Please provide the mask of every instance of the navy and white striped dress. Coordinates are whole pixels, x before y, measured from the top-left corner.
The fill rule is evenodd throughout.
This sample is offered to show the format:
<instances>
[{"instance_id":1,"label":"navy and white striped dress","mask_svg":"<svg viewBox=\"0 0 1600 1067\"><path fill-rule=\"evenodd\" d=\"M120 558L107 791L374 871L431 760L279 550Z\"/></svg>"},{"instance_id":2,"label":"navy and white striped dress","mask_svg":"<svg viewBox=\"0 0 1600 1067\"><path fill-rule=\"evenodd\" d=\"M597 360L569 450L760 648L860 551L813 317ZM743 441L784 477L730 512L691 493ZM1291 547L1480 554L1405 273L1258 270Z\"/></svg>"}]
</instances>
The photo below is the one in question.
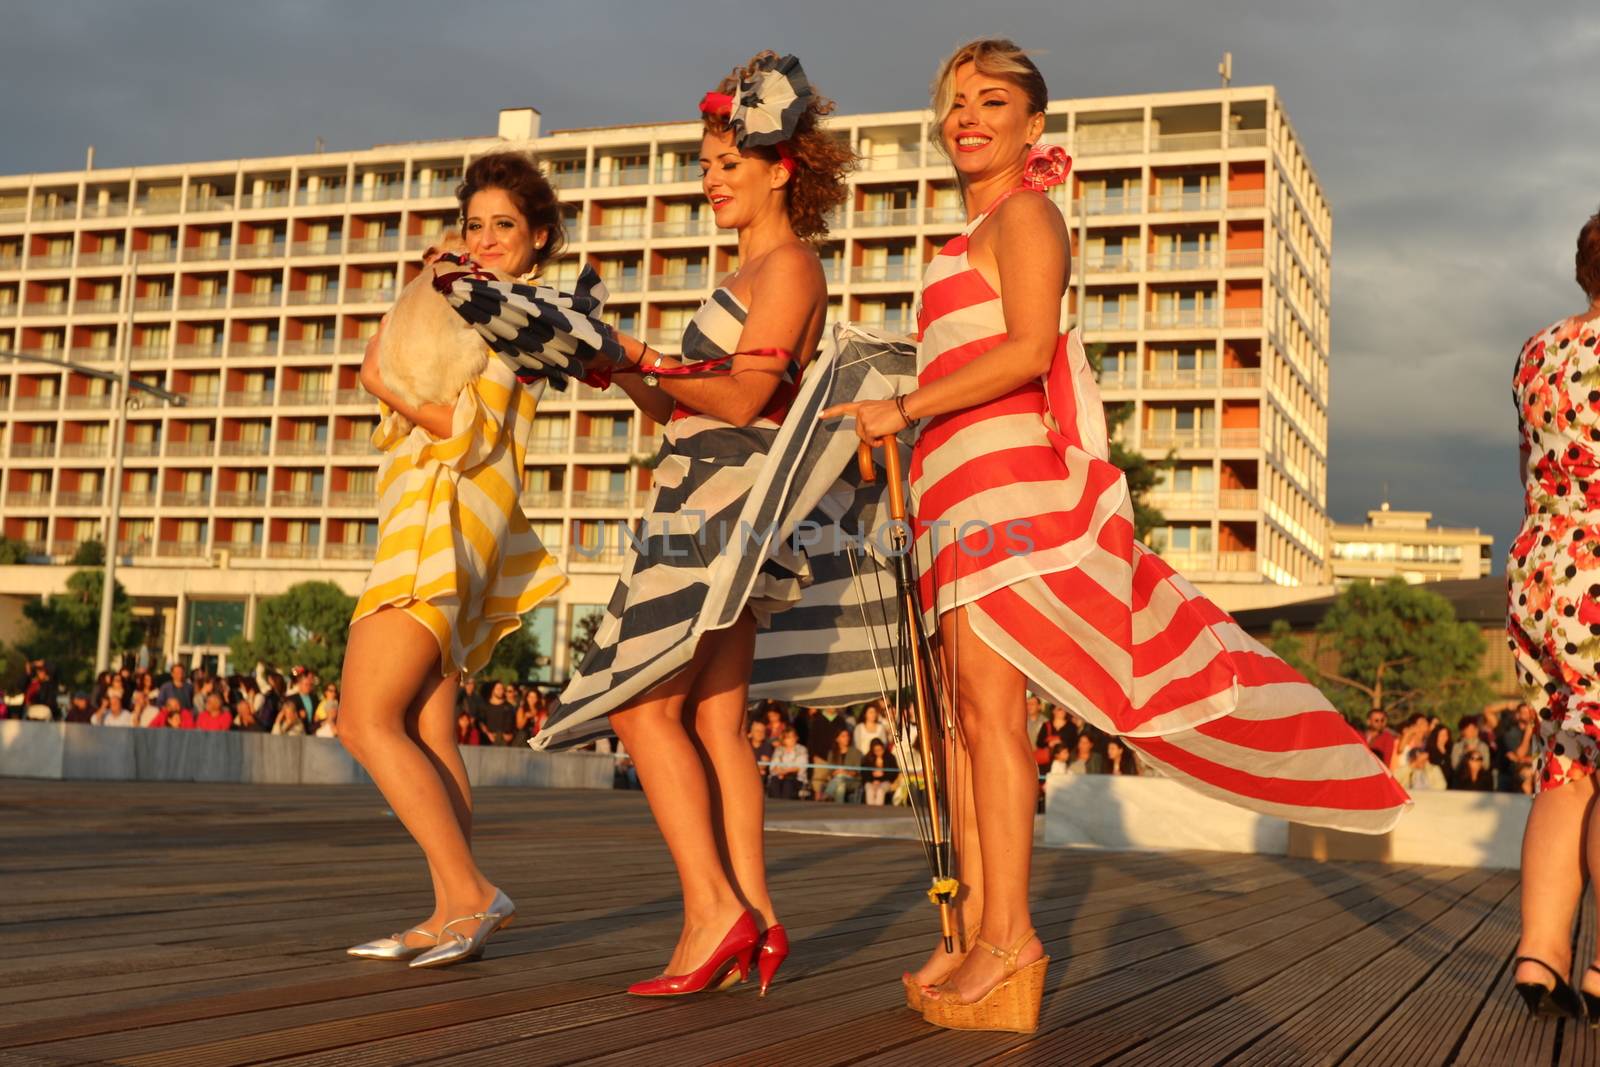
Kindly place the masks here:
<instances>
[{"instance_id":1,"label":"navy and white striped dress","mask_svg":"<svg viewBox=\"0 0 1600 1067\"><path fill-rule=\"evenodd\" d=\"M764 538L755 549L765 554L751 574L751 548L758 532L740 521L796 392L796 367L791 362L767 410L744 428L679 405L665 428L654 471L653 489L638 537L628 540L621 574L592 645L561 694L556 708L532 743L535 748L565 748L609 733L606 715L624 707L685 666L694 654L707 600L735 585L748 585L748 593L725 614L731 624L741 607L749 606L761 628L776 614L799 602L811 575L806 553L789 538ZM729 290L720 287L696 312L682 339L682 357L685 364L725 358L737 350L747 312Z\"/></svg>"}]
</instances>

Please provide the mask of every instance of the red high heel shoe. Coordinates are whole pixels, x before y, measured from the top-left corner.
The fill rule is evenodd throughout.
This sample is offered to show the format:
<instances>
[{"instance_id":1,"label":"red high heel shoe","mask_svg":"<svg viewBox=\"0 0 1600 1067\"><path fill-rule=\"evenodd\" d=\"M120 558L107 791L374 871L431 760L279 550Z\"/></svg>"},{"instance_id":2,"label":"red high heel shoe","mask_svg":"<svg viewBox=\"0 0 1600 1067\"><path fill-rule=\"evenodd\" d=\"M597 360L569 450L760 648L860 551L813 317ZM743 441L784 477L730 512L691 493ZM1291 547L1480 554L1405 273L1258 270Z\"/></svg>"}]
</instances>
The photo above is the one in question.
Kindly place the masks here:
<instances>
[{"instance_id":1,"label":"red high heel shoe","mask_svg":"<svg viewBox=\"0 0 1600 1067\"><path fill-rule=\"evenodd\" d=\"M772 924L763 935L757 957L757 963L760 980L759 996L764 997L776 973L789 954L789 942L784 927L780 924Z\"/></svg>"},{"instance_id":2,"label":"red high heel shoe","mask_svg":"<svg viewBox=\"0 0 1600 1067\"><path fill-rule=\"evenodd\" d=\"M733 969L737 969L740 982L747 977L756 952L760 934L756 921L749 912L743 912L705 963L692 972L679 975L666 975L633 984L627 989L630 994L640 996L676 996L700 992L717 983Z\"/></svg>"}]
</instances>

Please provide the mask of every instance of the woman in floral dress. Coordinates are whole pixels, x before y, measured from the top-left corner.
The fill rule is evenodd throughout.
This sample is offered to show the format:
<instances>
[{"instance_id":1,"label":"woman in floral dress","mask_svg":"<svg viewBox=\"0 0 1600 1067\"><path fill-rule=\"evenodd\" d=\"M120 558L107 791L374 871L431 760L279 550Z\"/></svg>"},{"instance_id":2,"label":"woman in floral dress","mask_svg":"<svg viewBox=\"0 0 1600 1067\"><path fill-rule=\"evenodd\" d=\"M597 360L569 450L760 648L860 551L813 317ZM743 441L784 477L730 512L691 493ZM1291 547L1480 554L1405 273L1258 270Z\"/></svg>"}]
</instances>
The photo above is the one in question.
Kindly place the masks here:
<instances>
[{"instance_id":1,"label":"woman in floral dress","mask_svg":"<svg viewBox=\"0 0 1600 1067\"><path fill-rule=\"evenodd\" d=\"M1557 322L1532 337L1521 350L1514 379L1525 490L1525 520L1508 558L1509 633L1524 697L1536 712L1534 799L1526 828L1522 853L1522 934L1515 963L1517 988L1533 1013L1579 1014L1578 1000L1565 980L1571 966L1572 925L1583 889L1586 833L1588 876L1600 879L1600 820L1589 818L1596 794L1593 773L1600 758L1600 491L1600 216L1599 212L1583 226L1578 241L1576 278L1589 300L1588 310ZM1579 983L1591 1017L1600 1017L1600 968L1588 967Z\"/></svg>"}]
</instances>

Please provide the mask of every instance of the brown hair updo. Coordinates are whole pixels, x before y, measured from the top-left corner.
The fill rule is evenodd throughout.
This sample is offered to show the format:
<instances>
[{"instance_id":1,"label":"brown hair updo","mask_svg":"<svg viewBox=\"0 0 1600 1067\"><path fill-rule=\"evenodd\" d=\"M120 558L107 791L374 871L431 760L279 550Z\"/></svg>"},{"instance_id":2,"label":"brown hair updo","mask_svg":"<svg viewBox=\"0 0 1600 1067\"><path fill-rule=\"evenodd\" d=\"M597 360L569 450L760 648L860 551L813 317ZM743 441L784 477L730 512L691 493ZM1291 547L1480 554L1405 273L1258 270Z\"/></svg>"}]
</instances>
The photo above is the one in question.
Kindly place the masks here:
<instances>
[{"instance_id":1,"label":"brown hair updo","mask_svg":"<svg viewBox=\"0 0 1600 1067\"><path fill-rule=\"evenodd\" d=\"M1575 279L1591 301L1600 299L1600 210L1590 217L1580 231L1577 242Z\"/></svg>"},{"instance_id":2,"label":"brown hair updo","mask_svg":"<svg viewBox=\"0 0 1600 1067\"><path fill-rule=\"evenodd\" d=\"M536 272L564 249L566 237L558 195L531 154L512 151L498 151L478 157L468 167L455 192L460 208L459 226L464 231L470 200L480 191L493 188L505 190L532 229L546 228L548 235L543 247L535 250L530 272Z\"/></svg>"},{"instance_id":3,"label":"brown hair updo","mask_svg":"<svg viewBox=\"0 0 1600 1067\"><path fill-rule=\"evenodd\" d=\"M834 110L837 105L831 100L814 93L798 122L796 134L786 143L796 164L786 187L790 223L798 238L818 241L828 234L827 213L846 202L850 194L846 179L856 165L857 157L847 142L821 129L820 120ZM740 82L754 73L759 62L777 56L769 50L760 53L721 81L715 91L738 98ZM748 146L740 151L771 163L781 159L775 148L767 146ZM705 132L720 134L729 130L728 121L724 117L707 114L703 116Z\"/></svg>"},{"instance_id":4,"label":"brown hair updo","mask_svg":"<svg viewBox=\"0 0 1600 1067\"><path fill-rule=\"evenodd\" d=\"M1030 113L1043 113L1047 108L1049 97L1045 80L1031 58L1011 40L1003 38L984 38L971 41L959 47L943 61L931 87L934 120L931 128L932 138L942 153L946 150L938 131L951 106L955 93L955 72L970 61L980 73L1010 81L1026 96Z\"/></svg>"}]
</instances>

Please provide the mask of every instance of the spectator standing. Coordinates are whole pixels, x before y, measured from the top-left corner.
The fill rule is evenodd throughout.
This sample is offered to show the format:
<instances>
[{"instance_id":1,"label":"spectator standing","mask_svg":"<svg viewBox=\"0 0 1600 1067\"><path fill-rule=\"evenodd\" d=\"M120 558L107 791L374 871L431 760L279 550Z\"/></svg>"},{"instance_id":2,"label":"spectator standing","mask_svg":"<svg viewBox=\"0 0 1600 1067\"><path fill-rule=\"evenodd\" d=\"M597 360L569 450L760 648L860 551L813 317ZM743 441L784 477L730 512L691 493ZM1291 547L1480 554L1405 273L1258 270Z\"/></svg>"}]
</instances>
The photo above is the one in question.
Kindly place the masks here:
<instances>
[{"instance_id":1,"label":"spectator standing","mask_svg":"<svg viewBox=\"0 0 1600 1067\"><path fill-rule=\"evenodd\" d=\"M120 727L133 727L137 725L137 721L131 712L123 707L121 696L115 690L107 693L100 708L92 715L91 721L94 725Z\"/></svg>"},{"instance_id":2,"label":"spectator standing","mask_svg":"<svg viewBox=\"0 0 1600 1067\"><path fill-rule=\"evenodd\" d=\"M880 806L884 805L898 778L898 764L883 739L873 739L862 760L863 791L866 804Z\"/></svg>"},{"instance_id":3,"label":"spectator standing","mask_svg":"<svg viewBox=\"0 0 1600 1067\"><path fill-rule=\"evenodd\" d=\"M1033 739L1038 738L1043 727L1050 719L1055 706L1051 704L1051 708L1048 712L1040 698L1030 693L1025 697L1026 719L1026 737Z\"/></svg>"},{"instance_id":4,"label":"spectator standing","mask_svg":"<svg viewBox=\"0 0 1600 1067\"><path fill-rule=\"evenodd\" d=\"M482 736L475 717L469 707L460 707L457 714L456 729L456 736L458 745L482 745Z\"/></svg>"},{"instance_id":5,"label":"spectator standing","mask_svg":"<svg viewBox=\"0 0 1600 1067\"><path fill-rule=\"evenodd\" d=\"M1137 776L1139 772L1137 762L1130 750L1117 736L1107 740L1105 755L1108 773L1114 775Z\"/></svg>"},{"instance_id":6,"label":"spectator standing","mask_svg":"<svg viewBox=\"0 0 1600 1067\"><path fill-rule=\"evenodd\" d=\"M26 708L26 718L33 720L54 720L59 714L59 688L49 667L42 659L33 664L31 681L25 689L24 704Z\"/></svg>"},{"instance_id":7,"label":"spectator standing","mask_svg":"<svg viewBox=\"0 0 1600 1067\"><path fill-rule=\"evenodd\" d=\"M264 733L270 731L272 723L262 720L259 716L255 706L248 696L242 696L234 703L234 728L241 731Z\"/></svg>"},{"instance_id":8,"label":"spectator standing","mask_svg":"<svg viewBox=\"0 0 1600 1067\"><path fill-rule=\"evenodd\" d=\"M314 691L316 678L308 671L302 671L296 676L293 690L286 696L286 702L295 705L297 713L303 727L308 731L313 728L312 723L317 701Z\"/></svg>"},{"instance_id":9,"label":"spectator standing","mask_svg":"<svg viewBox=\"0 0 1600 1067\"><path fill-rule=\"evenodd\" d=\"M139 727L152 727L162 716L162 710L151 700L151 692L137 688L132 693L130 710L135 719L135 724Z\"/></svg>"},{"instance_id":10,"label":"spectator standing","mask_svg":"<svg viewBox=\"0 0 1600 1067\"><path fill-rule=\"evenodd\" d=\"M1455 757L1452 752L1452 740L1450 728L1440 723L1430 730L1426 746L1429 754L1430 761L1440 768L1448 782L1453 778Z\"/></svg>"},{"instance_id":11,"label":"spectator standing","mask_svg":"<svg viewBox=\"0 0 1600 1067\"><path fill-rule=\"evenodd\" d=\"M166 709L169 699L176 698L180 707L192 712L194 707L194 686L188 679L186 668L179 663L172 666L168 680L161 685L157 692L157 702Z\"/></svg>"},{"instance_id":12,"label":"spectator standing","mask_svg":"<svg viewBox=\"0 0 1600 1067\"><path fill-rule=\"evenodd\" d=\"M831 747L834 738L839 729L854 726L839 708L812 708L807 718L806 730L801 740L811 752L822 752Z\"/></svg>"},{"instance_id":13,"label":"spectator standing","mask_svg":"<svg viewBox=\"0 0 1600 1067\"><path fill-rule=\"evenodd\" d=\"M769 772L768 795L780 799L799 799L802 790L803 776L810 759L807 748L799 743L798 732L792 725L784 729L781 743L773 752Z\"/></svg>"},{"instance_id":14,"label":"spectator standing","mask_svg":"<svg viewBox=\"0 0 1600 1067\"><path fill-rule=\"evenodd\" d=\"M1030 735L1033 739L1035 748L1035 759L1042 769L1052 761L1052 749L1058 745L1070 752L1075 750L1081 730L1063 706L1052 706L1049 715L1038 729Z\"/></svg>"},{"instance_id":15,"label":"spectator standing","mask_svg":"<svg viewBox=\"0 0 1600 1067\"><path fill-rule=\"evenodd\" d=\"M1057 743L1050 747L1050 762L1046 773L1050 776L1068 776L1071 772L1072 752L1064 745Z\"/></svg>"},{"instance_id":16,"label":"spectator standing","mask_svg":"<svg viewBox=\"0 0 1600 1067\"><path fill-rule=\"evenodd\" d=\"M516 731L516 707L506 700L506 685L498 680L490 684L487 697L478 712L485 744L507 746L513 743Z\"/></svg>"},{"instance_id":17,"label":"spectator standing","mask_svg":"<svg viewBox=\"0 0 1600 1067\"><path fill-rule=\"evenodd\" d=\"M65 715L65 722L85 724L90 723L95 710L90 704L87 694L78 693L73 695Z\"/></svg>"},{"instance_id":18,"label":"spectator standing","mask_svg":"<svg viewBox=\"0 0 1600 1067\"><path fill-rule=\"evenodd\" d=\"M323 687L322 698L317 705L313 719L319 731L323 724L330 721L336 716L339 702L339 695L337 685L331 682ZM323 735L319 732L318 736L333 736Z\"/></svg>"},{"instance_id":19,"label":"spectator standing","mask_svg":"<svg viewBox=\"0 0 1600 1067\"><path fill-rule=\"evenodd\" d=\"M1406 750L1401 773L1397 775L1401 785L1409 792L1447 789L1447 783L1443 771L1429 760L1427 750L1419 746L1413 746Z\"/></svg>"},{"instance_id":20,"label":"spectator standing","mask_svg":"<svg viewBox=\"0 0 1600 1067\"><path fill-rule=\"evenodd\" d=\"M185 729L193 729L197 724L192 710L182 707L177 696L170 696L163 705L161 720L154 725L162 727Z\"/></svg>"},{"instance_id":21,"label":"spectator standing","mask_svg":"<svg viewBox=\"0 0 1600 1067\"><path fill-rule=\"evenodd\" d=\"M1494 788L1493 775L1489 768L1487 760L1478 752L1470 751L1463 757L1463 762L1451 784L1451 788L1460 790L1481 791L1490 791Z\"/></svg>"},{"instance_id":22,"label":"spectator standing","mask_svg":"<svg viewBox=\"0 0 1600 1067\"><path fill-rule=\"evenodd\" d=\"M1107 769L1105 758L1097 749L1094 737L1086 731L1078 735L1073 758L1068 768L1068 774L1105 774Z\"/></svg>"},{"instance_id":23,"label":"spectator standing","mask_svg":"<svg viewBox=\"0 0 1600 1067\"><path fill-rule=\"evenodd\" d=\"M1386 767L1392 767L1395 761L1398 736L1388 725L1388 717L1385 711L1376 708L1369 711L1364 739L1369 748L1376 754Z\"/></svg>"},{"instance_id":24,"label":"spectator standing","mask_svg":"<svg viewBox=\"0 0 1600 1067\"><path fill-rule=\"evenodd\" d=\"M750 724L747 732L747 736L751 743L758 770L764 780L767 776L770 762L774 748L772 741L767 737L767 727L765 721L758 720Z\"/></svg>"},{"instance_id":25,"label":"spectator standing","mask_svg":"<svg viewBox=\"0 0 1600 1067\"><path fill-rule=\"evenodd\" d=\"M271 733L275 735L285 735L302 736L307 733L305 716L300 702L292 699L285 699L279 706L278 713L272 724Z\"/></svg>"},{"instance_id":26,"label":"spectator standing","mask_svg":"<svg viewBox=\"0 0 1600 1067\"><path fill-rule=\"evenodd\" d=\"M1490 766L1491 755L1489 746L1481 737L1479 725L1475 719L1467 718L1460 723L1460 736L1452 748L1450 775L1451 779L1460 774L1464 758L1470 753L1476 752L1481 756L1483 766Z\"/></svg>"},{"instance_id":27,"label":"spectator standing","mask_svg":"<svg viewBox=\"0 0 1600 1067\"><path fill-rule=\"evenodd\" d=\"M536 686L530 686L518 704L515 722L515 739L517 744L525 744L537 733L548 713L544 708L543 695Z\"/></svg>"},{"instance_id":28,"label":"spectator standing","mask_svg":"<svg viewBox=\"0 0 1600 1067\"><path fill-rule=\"evenodd\" d=\"M1520 703L1516 707L1509 721L1502 726L1499 742L1500 761L1500 788L1509 792L1523 792L1524 771L1531 771L1534 765L1533 740L1535 733L1535 717L1533 708L1528 703Z\"/></svg>"}]
</instances>

